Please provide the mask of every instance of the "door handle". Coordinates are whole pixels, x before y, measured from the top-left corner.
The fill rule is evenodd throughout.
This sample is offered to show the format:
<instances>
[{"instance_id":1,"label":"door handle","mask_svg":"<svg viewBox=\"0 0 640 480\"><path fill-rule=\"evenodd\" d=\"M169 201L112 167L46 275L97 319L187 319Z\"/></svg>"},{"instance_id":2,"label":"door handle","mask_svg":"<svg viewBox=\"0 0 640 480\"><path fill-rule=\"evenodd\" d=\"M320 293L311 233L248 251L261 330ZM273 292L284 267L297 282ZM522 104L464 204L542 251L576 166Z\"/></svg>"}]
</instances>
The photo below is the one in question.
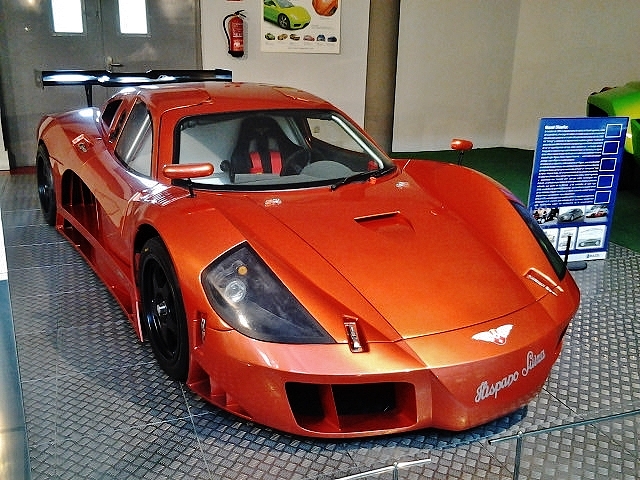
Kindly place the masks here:
<instances>
[{"instance_id":1,"label":"door handle","mask_svg":"<svg viewBox=\"0 0 640 480\"><path fill-rule=\"evenodd\" d=\"M121 67L125 66L123 64L118 62L114 62L114 61L113 57L107 55L106 60L106 69L108 72L112 72L113 67Z\"/></svg>"}]
</instances>

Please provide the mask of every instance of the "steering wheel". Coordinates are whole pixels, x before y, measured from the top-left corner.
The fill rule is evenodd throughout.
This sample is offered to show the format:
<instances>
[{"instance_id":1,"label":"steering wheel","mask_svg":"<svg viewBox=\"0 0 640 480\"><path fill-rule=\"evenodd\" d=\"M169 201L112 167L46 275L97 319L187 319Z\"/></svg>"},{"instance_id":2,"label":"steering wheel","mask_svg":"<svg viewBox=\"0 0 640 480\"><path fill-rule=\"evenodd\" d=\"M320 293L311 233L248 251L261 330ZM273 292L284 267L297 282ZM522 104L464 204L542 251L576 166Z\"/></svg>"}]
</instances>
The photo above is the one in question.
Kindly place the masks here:
<instances>
[{"instance_id":1,"label":"steering wheel","mask_svg":"<svg viewBox=\"0 0 640 480\"><path fill-rule=\"evenodd\" d=\"M293 175L298 175L307 164L309 164L310 158L310 151L304 148L297 150L286 158L284 160L280 175L282 176Z\"/></svg>"},{"instance_id":2,"label":"steering wheel","mask_svg":"<svg viewBox=\"0 0 640 480\"><path fill-rule=\"evenodd\" d=\"M230 183L234 183L235 181L235 173L232 168L231 163L230 161L226 160L225 160L221 162L220 167L221 171L225 172L229 175Z\"/></svg>"}]
</instances>

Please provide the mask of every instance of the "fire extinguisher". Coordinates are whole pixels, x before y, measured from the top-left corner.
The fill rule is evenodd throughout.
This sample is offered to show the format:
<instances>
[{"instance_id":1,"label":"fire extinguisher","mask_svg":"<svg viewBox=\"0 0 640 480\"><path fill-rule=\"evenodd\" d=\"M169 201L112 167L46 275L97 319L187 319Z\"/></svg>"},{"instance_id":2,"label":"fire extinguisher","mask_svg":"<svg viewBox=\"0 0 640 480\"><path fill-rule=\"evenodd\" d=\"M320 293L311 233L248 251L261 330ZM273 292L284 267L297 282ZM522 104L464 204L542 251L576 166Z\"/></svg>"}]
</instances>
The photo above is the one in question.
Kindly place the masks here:
<instances>
[{"instance_id":1,"label":"fire extinguisher","mask_svg":"<svg viewBox=\"0 0 640 480\"><path fill-rule=\"evenodd\" d=\"M244 21L245 15L243 14L244 10L239 10L223 18L223 26L226 36L229 48L228 53L234 57L242 57L244 54Z\"/></svg>"}]
</instances>

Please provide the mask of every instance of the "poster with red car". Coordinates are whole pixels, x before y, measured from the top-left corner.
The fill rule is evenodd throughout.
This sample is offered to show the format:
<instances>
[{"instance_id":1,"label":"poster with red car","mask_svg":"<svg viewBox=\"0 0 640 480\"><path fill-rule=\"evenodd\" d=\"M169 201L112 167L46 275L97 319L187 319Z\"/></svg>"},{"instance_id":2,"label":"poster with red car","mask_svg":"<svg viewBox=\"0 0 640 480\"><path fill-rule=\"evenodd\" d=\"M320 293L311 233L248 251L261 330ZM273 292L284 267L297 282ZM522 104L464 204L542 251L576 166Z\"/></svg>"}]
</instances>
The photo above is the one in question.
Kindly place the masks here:
<instances>
[{"instance_id":1,"label":"poster with red car","mask_svg":"<svg viewBox=\"0 0 640 480\"><path fill-rule=\"evenodd\" d=\"M328 53L340 54L340 4L342 0L263 0L263 6L261 48L262 52Z\"/></svg>"}]
</instances>

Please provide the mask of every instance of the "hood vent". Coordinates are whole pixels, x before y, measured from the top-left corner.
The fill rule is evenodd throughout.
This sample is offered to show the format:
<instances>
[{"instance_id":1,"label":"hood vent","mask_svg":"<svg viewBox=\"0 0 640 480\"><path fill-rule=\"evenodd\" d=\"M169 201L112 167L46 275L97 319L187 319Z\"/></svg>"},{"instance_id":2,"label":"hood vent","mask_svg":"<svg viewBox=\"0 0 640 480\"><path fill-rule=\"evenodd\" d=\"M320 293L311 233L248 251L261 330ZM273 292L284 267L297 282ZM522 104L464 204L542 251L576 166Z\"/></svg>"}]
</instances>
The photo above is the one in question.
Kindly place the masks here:
<instances>
[{"instance_id":1,"label":"hood vent","mask_svg":"<svg viewBox=\"0 0 640 480\"><path fill-rule=\"evenodd\" d=\"M354 219L358 224L378 233L390 236L401 236L415 233L413 226L399 211L392 211L394 212L389 212L359 217Z\"/></svg>"}]
</instances>

